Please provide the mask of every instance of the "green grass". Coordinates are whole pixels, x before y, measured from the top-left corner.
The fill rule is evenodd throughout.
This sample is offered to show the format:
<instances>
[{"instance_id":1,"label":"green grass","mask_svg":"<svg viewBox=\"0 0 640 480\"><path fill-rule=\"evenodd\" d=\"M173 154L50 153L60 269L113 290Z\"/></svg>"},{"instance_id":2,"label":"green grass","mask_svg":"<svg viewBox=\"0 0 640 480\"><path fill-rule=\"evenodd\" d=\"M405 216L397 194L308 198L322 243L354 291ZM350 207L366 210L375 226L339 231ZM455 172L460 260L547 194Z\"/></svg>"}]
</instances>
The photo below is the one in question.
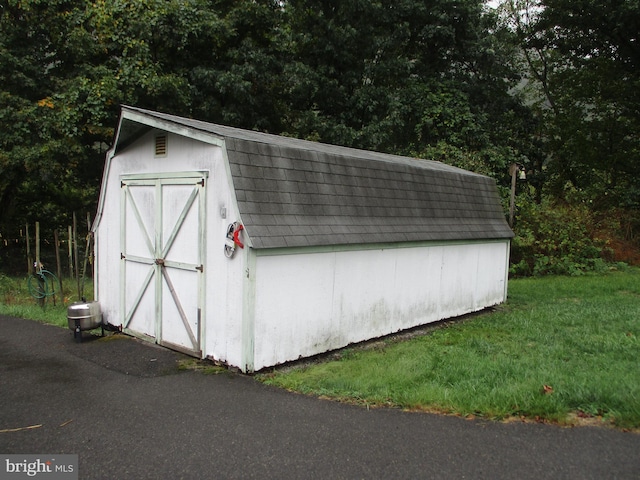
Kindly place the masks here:
<instances>
[{"instance_id":1,"label":"green grass","mask_svg":"<svg viewBox=\"0 0 640 480\"><path fill-rule=\"evenodd\" d=\"M74 302L79 300L78 295L77 280L63 279L63 295L56 295L55 304L52 297L48 297L45 302L40 302L31 296L28 289L26 277L22 278L9 277L0 273L0 314L22 318L26 318L67 328L67 306ZM91 280L86 280L84 286L84 293L87 300L91 300L93 296L93 286Z\"/></svg>"},{"instance_id":2,"label":"green grass","mask_svg":"<svg viewBox=\"0 0 640 480\"><path fill-rule=\"evenodd\" d=\"M337 360L275 370L257 376L265 383L304 393L372 406L382 405L409 409L497 419L527 419L565 424L611 424L621 428L640 429L640 269L630 269L602 276L537 278L513 280L509 285L509 301L493 313L480 315L464 321L451 322L424 335L402 341L389 338L371 348L354 347L343 351Z\"/></svg>"}]
</instances>

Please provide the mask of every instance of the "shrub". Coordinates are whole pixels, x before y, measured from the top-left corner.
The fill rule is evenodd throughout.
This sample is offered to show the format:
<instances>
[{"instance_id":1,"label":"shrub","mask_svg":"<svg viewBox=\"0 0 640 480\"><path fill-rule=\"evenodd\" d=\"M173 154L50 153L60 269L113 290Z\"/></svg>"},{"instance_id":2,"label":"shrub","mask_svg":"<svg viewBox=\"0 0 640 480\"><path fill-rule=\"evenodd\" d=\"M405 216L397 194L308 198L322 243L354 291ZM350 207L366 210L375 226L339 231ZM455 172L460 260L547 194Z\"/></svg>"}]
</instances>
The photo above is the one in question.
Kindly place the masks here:
<instances>
[{"instance_id":1,"label":"shrub","mask_svg":"<svg viewBox=\"0 0 640 480\"><path fill-rule=\"evenodd\" d=\"M526 198L520 200L516 224L514 230L516 235L512 242L511 267L511 274L517 276L554 274L563 275L580 275L590 271L603 271L608 267L604 258L607 251L607 240L597 237L597 223L589 209L583 205L567 205L555 204L547 200L538 204Z\"/></svg>"},{"instance_id":2,"label":"shrub","mask_svg":"<svg viewBox=\"0 0 640 480\"><path fill-rule=\"evenodd\" d=\"M1 273L0 274L0 299L2 303L7 304L13 303L16 297L20 296L20 287L15 280Z\"/></svg>"}]
</instances>

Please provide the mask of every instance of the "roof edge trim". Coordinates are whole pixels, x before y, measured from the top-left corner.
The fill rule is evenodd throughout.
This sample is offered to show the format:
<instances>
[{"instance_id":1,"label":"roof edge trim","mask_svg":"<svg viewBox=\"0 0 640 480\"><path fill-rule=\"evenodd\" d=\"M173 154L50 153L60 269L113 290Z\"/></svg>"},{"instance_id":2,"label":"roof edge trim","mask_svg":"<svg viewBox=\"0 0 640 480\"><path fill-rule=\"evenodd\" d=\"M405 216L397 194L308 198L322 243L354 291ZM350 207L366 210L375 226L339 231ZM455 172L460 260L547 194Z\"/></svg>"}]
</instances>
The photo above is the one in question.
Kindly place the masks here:
<instances>
[{"instance_id":1,"label":"roof edge trim","mask_svg":"<svg viewBox=\"0 0 640 480\"><path fill-rule=\"evenodd\" d=\"M210 144L222 147L224 146L224 139L212 133L205 132L168 120L145 114L137 110L133 110L126 106L122 106L122 114L120 124L124 120L129 120L144 125L178 135L191 138ZM119 145L115 145L117 151Z\"/></svg>"},{"instance_id":2,"label":"roof edge trim","mask_svg":"<svg viewBox=\"0 0 640 480\"><path fill-rule=\"evenodd\" d=\"M471 239L441 240L427 240L421 241L399 242L368 243L323 245L291 247L252 248L258 257L267 256L295 255L302 254L329 253L352 251L377 250L384 250L414 248L443 246L502 243L511 243L512 237L505 237L501 238Z\"/></svg>"}]
</instances>

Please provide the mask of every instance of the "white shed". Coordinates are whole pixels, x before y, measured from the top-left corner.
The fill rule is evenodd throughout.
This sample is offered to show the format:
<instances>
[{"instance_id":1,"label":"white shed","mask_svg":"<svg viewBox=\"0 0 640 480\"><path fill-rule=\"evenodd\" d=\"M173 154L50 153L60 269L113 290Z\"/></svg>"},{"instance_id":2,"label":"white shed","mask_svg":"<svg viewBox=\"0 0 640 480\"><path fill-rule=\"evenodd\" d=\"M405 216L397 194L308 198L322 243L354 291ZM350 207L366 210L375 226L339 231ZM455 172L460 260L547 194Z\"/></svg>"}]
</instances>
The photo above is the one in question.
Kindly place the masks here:
<instances>
[{"instance_id":1,"label":"white shed","mask_svg":"<svg viewBox=\"0 0 640 480\"><path fill-rule=\"evenodd\" d=\"M477 311L506 300L509 249L512 233L505 220L493 179L436 162L365 151L232 128L131 107L123 107L112 149L107 155L94 231L96 244L95 294L100 303L105 321L125 332L203 358L211 358L249 372L439 320Z\"/></svg>"}]
</instances>

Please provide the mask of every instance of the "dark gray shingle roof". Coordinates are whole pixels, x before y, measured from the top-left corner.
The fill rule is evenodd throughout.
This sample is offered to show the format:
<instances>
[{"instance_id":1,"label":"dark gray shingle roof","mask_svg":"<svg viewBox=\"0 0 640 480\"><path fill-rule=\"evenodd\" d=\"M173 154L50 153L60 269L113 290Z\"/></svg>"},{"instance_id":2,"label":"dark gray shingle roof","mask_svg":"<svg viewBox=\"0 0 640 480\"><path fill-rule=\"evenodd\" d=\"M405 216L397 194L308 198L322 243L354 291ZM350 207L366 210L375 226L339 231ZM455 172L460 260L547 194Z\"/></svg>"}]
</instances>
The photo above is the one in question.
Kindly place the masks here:
<instances>
[{"instance_id":1,"label":"dark gray shingle roof","mask_svg":"<svg viewBox=\"0 0 640 480\"><path fill-rule=\"evenodd\" d=\"M506 223L494 179L440 163L330 145L233 128L130 107L123 107L139 113L211 134L224 140L242 222L254 248L409 242L449 240L468 240L510 238L514 235Z\"/></svg>"}]
</instances>

